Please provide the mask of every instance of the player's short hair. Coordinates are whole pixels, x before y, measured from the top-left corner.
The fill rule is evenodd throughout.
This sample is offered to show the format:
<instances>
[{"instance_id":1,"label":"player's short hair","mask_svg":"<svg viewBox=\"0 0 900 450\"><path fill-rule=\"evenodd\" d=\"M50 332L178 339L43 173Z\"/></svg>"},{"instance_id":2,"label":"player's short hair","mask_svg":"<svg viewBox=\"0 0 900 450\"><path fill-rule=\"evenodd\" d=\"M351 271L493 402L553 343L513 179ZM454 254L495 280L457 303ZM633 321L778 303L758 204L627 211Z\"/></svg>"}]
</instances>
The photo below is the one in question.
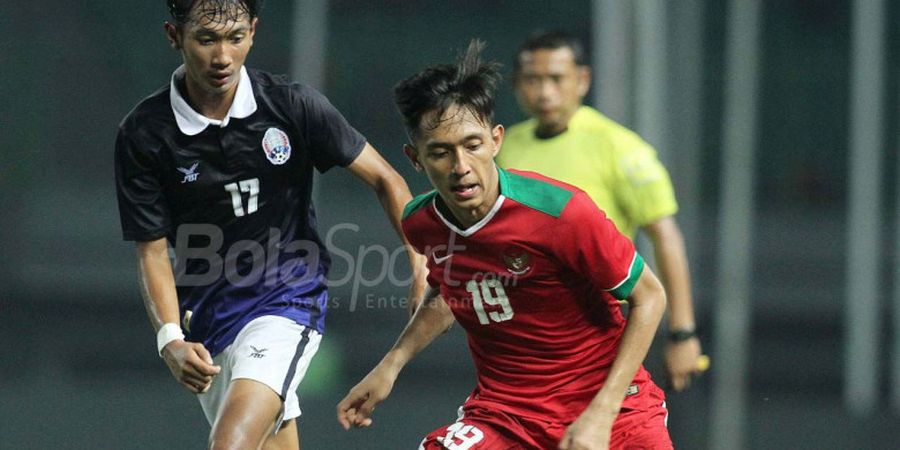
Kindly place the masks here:
<instances>
[{"instance_id":1,"label":"player's short hair","mask_svg":"<svg viewBox=\"0 0 900 450\"><path fill-rule=\"evenodd\" d=\"M445 64L431 66L398 83L394 88L395 103L403 117L411 138L419 130L423 116L432 111L437 111L434 123L424 125L431 129L437 128L440 124L440 119L448 108L455 105L468 110L485 125L493 127L495 110L494 91L502 78L499 72L500 63L482 61L481 53L485 46L484 41L473 39L465 52L460 55L455 65Z\"/></svg>"},{"instance_id":2,"label":"player's short hair","mask_svg":"<svg viewBox=\"0 0 900 450\"><path fill-rule=\"evenodd\" d=\"M531 34L520 46L515 56L513 66L514 72L518 73L521 68L521 53L539 50L554 50L562 48L569 48L573 54L575 64L581 66L587 65L585 47L580 39L562 30L555 30L547 31L539 30Z\"/></svg>"},{"instance_id":3,"label":"player's short hair","mask_svg":"<svg viewBox=\"0 0 900 450\"><path fill-rule=\"evenodd\" d=\"M257 17L263 0L166 0L168 10L176 25L181 26L193 20L208 23L223 25L231 21L238 21L246 17L251 20ZM194 12L196 6L196 14Z\"/></svg>"}]
</instances>

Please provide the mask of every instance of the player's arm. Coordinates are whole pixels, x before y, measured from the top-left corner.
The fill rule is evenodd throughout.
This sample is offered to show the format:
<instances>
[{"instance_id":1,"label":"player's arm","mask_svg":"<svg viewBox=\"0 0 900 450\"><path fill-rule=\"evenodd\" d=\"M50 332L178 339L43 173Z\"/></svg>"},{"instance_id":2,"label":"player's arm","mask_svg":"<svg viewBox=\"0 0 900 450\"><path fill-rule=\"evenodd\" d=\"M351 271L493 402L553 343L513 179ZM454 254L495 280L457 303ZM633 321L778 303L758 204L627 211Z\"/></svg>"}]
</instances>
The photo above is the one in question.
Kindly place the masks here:
<instances>
[{"instance_id":1,"label":"player's arm","mask_svg":"<svg viewBox=\"0 0 900 450\"><path fill-rule=\"evenodd\" d=\"M426 292L426 296L395 344L376 367L361 381L349 391L347 395L337 406L337 418L346 431L351 427L366 427L372 424L371 415L376 405L388 397L402 368L439 335L446 331L453 323L454 319L448 305L438 294L438 288L429 287Z\"/></svg>"},{"instance_id":2,"label":"player's arm","mask_svg":"<svg viewBox=\"0 0 900 450\"><path fill-rule=\"evenodd\" d=\"M180 330L177 294L171 263L168 254L168 247L165 237L156 240L137 243L139 278L142 295L149 319L159 338L160 330L165 326L174 329L173 326ZM202 344L185 342L182 336L167 343L161 350L161 355L175 378L186 388L195 393L204 392L220 369L213 365L213 361L209 353Z\"/></svg>"},{"instance_id":3,"label":"player's arm","mask_svg":"<svg viewBox=\"0 0 900 450\"><path fill-rule=\"evenodd\" d=\"M350 171L374 190L391 223L405 245L413 273L413 280L410 290L409 300L410 312L414 312L425 291L427 270L425 257L415 251L402 232L401 221L404 207L413 198L404 179L394 169L370 144L366 143L362 151L348 167Z\"/></svg>"},{"instance_id":4,"label":"player's arm","mask_svg":"<svg viewBox=\"0 0 900 450\"><path fill-rule=\"evenodd\" d=\"M666 297L662 285L634 248L632 241L622 235L585 193L579 192L574 194L560 217L560 227L555 232L556 254L562 264L582 276L594 286L619 299L628 299L632 306L612 364L602 387L579 418L568 427L559 447L565 450L596 448L607 448L612 427L628 389L647 353L666 308Z\"/></svg>"},{"instance_id":5,"label":"player's arm","mask_svg":"<svg viewBox=\"0 0 900 450\"><path fill-rule=\"evenodd\" d=\"M599 444L601 448L607 448L603 444L608 445L613 424L618 414L627 391L647 353L665 310L666 304L666 296L663 287L649 267L644 266L643 270L628 298L631 306L627 323L614 361L603 386L579 418L569 427L559 449L568 450L591 448Z\"/></svg>"},{"instance_id":6,"label":"player's arm","mask_svg":"<svg viewBox=\"0 0 900 450\"><path fill-rule=\"evenodd\" d=\"M699 371L698 363L701 353L700 341L695 334L695 320L688 264L683 235L674 217L668 216L646 225L642 229L652 241L655 254L655 259L668 300L668 329L671 336L684 336L676 341L670 339L667 343L665 353L666 367L672 387L678 392L689 386L691 376Z\"/></svg>"}]
</instances>

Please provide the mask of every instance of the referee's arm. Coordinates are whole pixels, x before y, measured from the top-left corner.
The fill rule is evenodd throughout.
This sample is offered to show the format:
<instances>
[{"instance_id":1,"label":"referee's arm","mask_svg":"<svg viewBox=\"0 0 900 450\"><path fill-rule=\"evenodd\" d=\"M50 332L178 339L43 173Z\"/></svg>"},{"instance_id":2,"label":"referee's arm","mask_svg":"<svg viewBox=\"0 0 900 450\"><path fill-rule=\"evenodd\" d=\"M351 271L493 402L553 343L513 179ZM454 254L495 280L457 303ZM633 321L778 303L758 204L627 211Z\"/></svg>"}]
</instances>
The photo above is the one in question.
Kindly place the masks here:
<instances>
[{"instance_id":1,"label":"referee's arm","mask_svg":"<svg viewBox=\"0 0 900 450\"><path fill-rule=\"evenodd\" d=\"M674 217L668 216L642 227L652 242L660 277L667 293L669 317L668 329L670 333L678 332L694 334L696 330L688 262L683 235ZM702 371L697 362L702 352L699 339L694 335L683 340L667 342L665 349L665 365L671 386L677 391L682 391L690 386L692 376Z\"/></svg>"}]
</instances>

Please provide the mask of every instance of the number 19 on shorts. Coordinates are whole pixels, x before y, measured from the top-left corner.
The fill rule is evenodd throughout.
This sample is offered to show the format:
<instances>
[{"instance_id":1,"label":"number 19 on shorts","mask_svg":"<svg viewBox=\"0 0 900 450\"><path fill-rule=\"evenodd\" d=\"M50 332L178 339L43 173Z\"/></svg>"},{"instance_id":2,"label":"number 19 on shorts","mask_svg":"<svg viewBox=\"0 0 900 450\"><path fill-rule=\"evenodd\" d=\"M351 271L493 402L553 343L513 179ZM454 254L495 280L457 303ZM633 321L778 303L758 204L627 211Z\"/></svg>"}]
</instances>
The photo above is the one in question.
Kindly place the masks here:
<instances>
[{"instance_id":1,"label":"number 19 on shorts","mask_svg":"<svg viewBox=\"0 0 900 450\"><path fill-rule=\"evenodd\" d=\"M500 322L512 319L514 314L502 284L499 279L489 278L480 281L472 280L468 281L466 285L466 290L472 295L473 301L473 306L479 321L483 325L487 325L492 322ZM485 304L500 308L493 308L487 312L485 309Z\"/></svg>"}]
</instances>

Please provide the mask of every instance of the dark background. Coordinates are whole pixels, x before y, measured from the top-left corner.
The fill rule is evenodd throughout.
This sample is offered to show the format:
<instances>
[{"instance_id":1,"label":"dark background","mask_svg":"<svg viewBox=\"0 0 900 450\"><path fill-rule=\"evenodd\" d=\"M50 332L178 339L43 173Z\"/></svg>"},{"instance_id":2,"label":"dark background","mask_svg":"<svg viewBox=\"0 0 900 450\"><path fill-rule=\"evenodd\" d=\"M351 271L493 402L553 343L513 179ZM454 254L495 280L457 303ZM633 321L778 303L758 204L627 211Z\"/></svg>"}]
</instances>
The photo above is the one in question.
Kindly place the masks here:
<instances>
[{"instance_id":1,"label":"dark background","mask_svg":"<svg viewBox=\"0 0 900 450\"><path fill-rule=\"evenodd\" d=\"M197 402L176 383L154 352L154 338L139 297L133 244L121 241L113 178L113 144L118 121L142 98L165 83L181 59L166 44L161 27L167 15L162 1L0 2L0 234L0 449L88 448L119 449L202 448L209 430ZM897 415L886 404L875 414L856 418L842 409L843 331L849 105L851 3L846 0L763 1L756 196L748 431L750 448L892 448L900 438ZM324 90L331 100L407 179L414 193L427 189L427 180L414 172L402 156L403 129L391 102L391 86L430 63L450 61L472 36L488 41L487 57L504 62L507 75L517 43L534 28L565 28L579 36L590 36L590 4L586 1L384 1L332 0L329 7ZM362 288L353 309L349 286L336 287L325 340L300 390L304 449L412 449L432 429L452 421L475 380L464 338L458 327L438 341L405 370L388 402L379 407L371 430L343 433L334 418L335 403L381 358L405 324L406 313L400 300L378 304L377 299L403 298L406 290L386 283ZM720 153L726 11L725 2L704 2L703 60L669 62L703 67L700 180L686 180L672 173L676 187L695 182L702 188L694 205L698 219L688 233L698 319L705 349L711 352ZM359 232L339 232L336 245L355 256L362 246L398 244L372 193L346 172L334 169L320 178L318 200L322 235L337 224L358 224ZM293 3L268 0L247 65L279 73L290 71ZM669 395L671 433L678 448L707 448L710 375L696 381L689 393ZM889 25L883 204L889 218L895 217L897 60L898 32ZM522 120L507 83L500 91L497 116L502 124ZM895 241L886 238L881 258L889 293ZM662 379L657 348L647 364L656 378ZM898 23L898 5L890 1L886 23ZM886 326L881 353L886 361L892 330ZM339 278L352 268L338 262L332 276ZM379 266L375 256L363 269L370 276ZM894 219L884 224L884 237L894 236Z\"/></svg>"}]
</instances>

